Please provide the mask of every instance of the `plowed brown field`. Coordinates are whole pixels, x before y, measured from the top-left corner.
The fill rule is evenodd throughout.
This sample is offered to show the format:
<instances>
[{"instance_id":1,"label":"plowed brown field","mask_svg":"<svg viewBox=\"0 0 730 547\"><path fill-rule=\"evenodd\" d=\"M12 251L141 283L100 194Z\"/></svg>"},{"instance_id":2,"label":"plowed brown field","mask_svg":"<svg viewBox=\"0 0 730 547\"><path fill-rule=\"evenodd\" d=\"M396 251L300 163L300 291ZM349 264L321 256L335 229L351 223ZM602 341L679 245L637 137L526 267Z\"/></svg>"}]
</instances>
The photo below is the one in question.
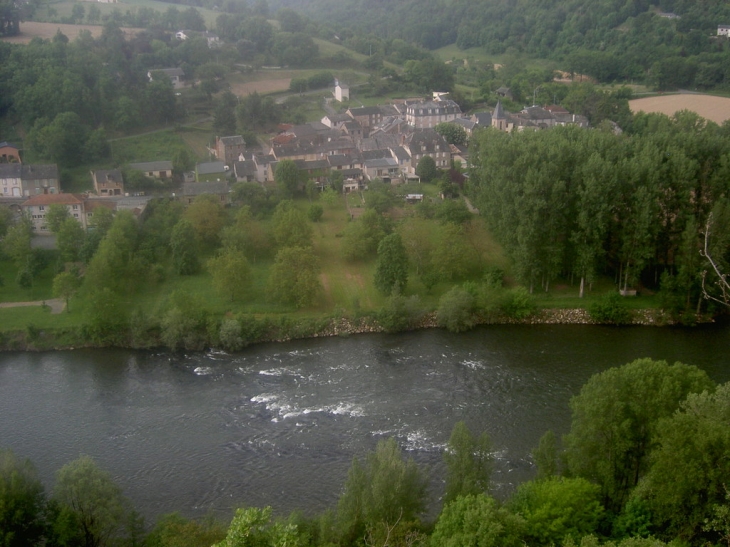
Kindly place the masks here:
<instances>
[{"instance_id":1,"label":"plowed brown field","mask_svg":"<svg viewBox=\"0 0 730 547\"><path fill-rule=\"evenodd\" d=\"M689 94L675 94L630 100L629 105L633 113L641 111L649 113L657 112L666 114L670 116L681 110L691 110L706 119L721 124L726 120L730 119L730 98L687 93Z\"/></svg>"}]
</instances>

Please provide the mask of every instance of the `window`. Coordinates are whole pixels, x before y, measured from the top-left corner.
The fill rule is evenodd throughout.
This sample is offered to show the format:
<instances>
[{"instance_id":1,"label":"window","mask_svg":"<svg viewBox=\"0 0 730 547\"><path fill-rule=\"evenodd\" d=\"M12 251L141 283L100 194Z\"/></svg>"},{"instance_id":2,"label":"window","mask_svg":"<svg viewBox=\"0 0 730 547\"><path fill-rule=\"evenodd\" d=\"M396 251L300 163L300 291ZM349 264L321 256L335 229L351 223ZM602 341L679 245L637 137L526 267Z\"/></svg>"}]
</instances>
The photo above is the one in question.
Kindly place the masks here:
<instances>
[{"instance_id":1,"label":"window","mask_svg":"<svg viewBox=\"0 0 730 547\"><path fill-rule=\"evenodd\" d=\"M42 205L40 206L39 207L39 211L44 211L44 206Z\"/></svg>"},{"instance_id":2,"label":"window","mask_svg":"<svg viewBox=\"0 0 730 547\"><path fill-rule=\"evenodd\" d=\"M78 205L73 205L73 210L78 210Z\"/></svg>"},{"instance_id":3,"label":"window","mask_svg":"<svg viewBox=\"0 0 730 547\"><path fill-rule=\"evenodd\" d=\"M76 213L73 215L75 216L73 217L78 219L79 217L78 213Z\"/></svg>"}]
</instances>

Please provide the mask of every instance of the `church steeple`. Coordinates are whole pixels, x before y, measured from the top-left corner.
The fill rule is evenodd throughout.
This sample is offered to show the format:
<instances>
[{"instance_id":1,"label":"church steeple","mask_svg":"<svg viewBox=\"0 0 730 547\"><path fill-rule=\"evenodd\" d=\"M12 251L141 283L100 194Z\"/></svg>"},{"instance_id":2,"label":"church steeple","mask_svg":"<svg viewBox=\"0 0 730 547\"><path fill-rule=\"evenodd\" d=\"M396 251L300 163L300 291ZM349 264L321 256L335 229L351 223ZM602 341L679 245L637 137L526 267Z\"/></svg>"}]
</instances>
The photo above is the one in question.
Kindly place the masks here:
<instances>
[{"instance_id":1,"label":"church steeple","mask_svg":"<svg viewBox=\"0 0 730 547\"><path fill-rule=\"evenodd\" d=\"M501 131L507 131L507 119L500 100L499 99L492 115L492 127L493 127Z\"/></svg>"}]
</instances>

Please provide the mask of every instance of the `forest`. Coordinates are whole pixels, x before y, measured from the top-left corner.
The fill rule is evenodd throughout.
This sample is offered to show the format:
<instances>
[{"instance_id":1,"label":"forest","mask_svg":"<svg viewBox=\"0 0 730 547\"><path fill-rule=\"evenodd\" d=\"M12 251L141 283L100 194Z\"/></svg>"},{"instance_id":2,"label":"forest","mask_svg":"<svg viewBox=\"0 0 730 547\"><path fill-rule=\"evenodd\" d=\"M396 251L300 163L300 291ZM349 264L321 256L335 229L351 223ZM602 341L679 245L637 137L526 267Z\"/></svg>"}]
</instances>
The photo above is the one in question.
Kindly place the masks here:
<instances>
[{"instance_id":1,"label":"forest","mask_svg":"<svg viewBox=\"0 0 730 547\"><path fill-rule=\"evenodd\" d=\"M488 432L474 432L463 422L456 423L443 453L446 470L445 484L437 489L441 510L435 518L426 518L430 476L401 450L394 438L380 441L374 451L354 460L338 501L330 510L318 515L297 511L288 516L276 515L272 507L239 507L229 524L216 515L194 521L176 513L159 517L153 526L146 524L111 476L86 455L58 469L53 487L47 495L32 463L6 449L0 452L0 539L5 547L52 546L238 547L455 546L508 547L561 545L565 547L661 547L665 545L719 545L727 541L730 530L730 493L726 482L730 472L730 384L715 385L701 369L680 363L640 359L592 376L570 403L572 421L569 433L561 439L548 430L531 453L536 475L502 500L490 495L492 451Z\"/></svg>"}]
</instances>

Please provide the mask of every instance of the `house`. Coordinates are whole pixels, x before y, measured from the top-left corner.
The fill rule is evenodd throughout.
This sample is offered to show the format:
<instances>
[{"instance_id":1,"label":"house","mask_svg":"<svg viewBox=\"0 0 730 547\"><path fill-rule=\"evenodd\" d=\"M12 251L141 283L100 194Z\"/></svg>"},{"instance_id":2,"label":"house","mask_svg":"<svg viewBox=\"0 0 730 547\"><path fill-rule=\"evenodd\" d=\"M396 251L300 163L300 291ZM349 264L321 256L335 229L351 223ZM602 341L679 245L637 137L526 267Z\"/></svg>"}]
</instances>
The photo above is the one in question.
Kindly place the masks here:
<instances>
[{"instance_id":1,"label":"house","mask_svg":"<svg viewBox=\"0 0 730 547\"><path fill-rule=\"evenodd\" d=\"M221 161L230 166L236 161L238 161L240 156L245 153L246 147L246 143L241 135L218 137L216 137L215 147L213 151L216 157Z\"/></svg>"},{"instance_id":2,"label":"house","mask_svg":"<svg viewBox=\"0 0 730 547\"><path fill-rule=\"evenodd\" d=\"M176 40L177 39L182 41L186 40L193 35L193 31L189 30L180 30L175 33Z\"/></svg>"},{"instance_id":3,"label":"house","mask_svg":"<svg viewBox=\"0 0 730 547\"><path fill-rule=\"evenodd\" d=\"M204 31L201 36L206 39L207 44L210 49L220 47L221 43L219 36L209 31Z\"/></svg>"},{"instance_id":4,"label":"house","mask_svg":"<svg viewBox=\"0 0 730 547\"><path fill-rule=\"evenodd\" d=\"M92 181L93 179L94 190L97 195L102 197L119 196L124 195L124 185L121 172L117 169L111 170L101 170L91 171Z\"/></svg>"},{"instance_id":5,"label":"house","mask_svg":"<svg viewBox=\"0 0 730 547\"><path fill-rule=\"evenodd\" d=\"M451 156L451 150L447 141L438 133L432 129L420 129L405 137L403 147L411 155L411 161L407 171L414 174L419 161L425 156L429 156L433 158L437 168L441 169L445 169L450 166Z\"/></svg>"},{"instance_id":6,"label":"house","mask_svg":"<svg viewBox=\"0 0 730 547\"><path fill-rule=\"evenodd\" d=\"M216 179L218 180L226 178L228 175L229 167L225 165L225 163L221 161L215 161L213 162L207 162L196 164L196 181L201 182Z\"/></svg>"},{"instance_id":7,"label":"house","mask_svg":"<svg viewBox=\"0 0 730 547\"><path fill-rule=\"evenodd\" d=\"M382 120L383 115L380 109L376 106L369 107L351 108L346 111L348 115L359 123L362 128L363 136L367 136L372 128L378 125Z\"/></svg>"},{"instance_id":8,"label":"house","mask_svg":"<svg viewBox=\"0 0 730 547\"><path fill-rule=\"evenodd\" d=\"M366 177L370 180L377 178L382 179L385 183L390 183L392 179L399 177L401 173L398 162L395 158L391 156L387 157L364 160L364 172Z\"/></svg>"},{"instance_id":9,"label":"house","mask_svg":"<svg viewBox=\"0 0 730 547\"><path fill-rule=\"evenodd\" d=\"M39 194L31 197L21 204L21 208L31 221L34 231L41 235L50 235L51 233L45 221L45 217L51 205L63 205L68 209L70 216L78 221L85 230L87 226L87 217L85 211L85 205L83 196L76 194Z\"/></svg>"},{"instance_id":10,"label":"house","mask_svg":"<svg viewBox=\"0 0 730 547\"><path fill-rule=\"evenodd\" d=\"M406 120L408 124L417 129L426 128L431 128L439 123L452 121L458 117L461 117L461 110L457 103L452 100L427 101L421 101L407 104L406 109Z\"/></svg>"},{"instance_id":11,"label":"house","mask_svg":"<svg viewBox=\"0 0 730 547\"><path fill-rule=\"evenodd\" d=\"M58 169L56 164L38 165L33 165L14 163L0 164L0 195L8 197L26 197L44 194L58 194L60 189Z\"/></svg>"},{"instance_id":12,"label":"house","mask_svg":"<svg viewBox=\"0 0 730 547\"><path fill-rule=\"evenodd\" d=\"M183 183L182 194L182 199L185 204L190 204L199 196L205 194L213 195L217 197L223 205L227 205L230 201L229 185L226 179L221 181L200 182L188 183Z\"/></svg>"},{"instance_id":13,"label":"house","mask_svg":"<svg viewBox=\"0 0 730 547\"><path fill-rule=\"evenodd\" d=\"M22 163L19 153L19 148L12 144L6 141L2 141L4 142L0 142L0 163Z\"/></svg>"},{"instance_id":14,"label":"house","mask_svg":"<svg viewBox=\"0 0 730 547\"><path fill-rule=\"evenodd\" d=\"M509 99L507 100L512 100L513 98L510 88L503 86L496 90L496 93L499 97Z\"/></svg>"},{"instance_id":15,"label":"house","mask_svg":"<svg viewBox=\"0 0 730 547\"><path fill-rule=\"evenodd\" d=\"M242 161L237 161L233 163L233 171L237 182L257 182L257 167L253 160L244 160Z\"/></svg>"},{"instance_id":16,"label":"house","mask_svg":"<svg viewBox=\"0 0 730 547\"><path fill-rule=\"evenodd\" d=\"M147 72L147 77L151 83L154 79L154 78L160 75L169 79L172 83L174 88L178 89L184 86L184 82L181 80L185 77L184 71L180 68L167 68L163 69L152 69Z\"/></svg>"},{"instance_id":17,"label":"house","mask_svg":"<svg viewBox=\"0 0 730 547\"><path fill-rule=\"evenodd\" d=\"M142 172L146 176L153 178L163 179L172 177L173 165L171 161L165 160L160 161L135 163L128 164L130 169Z\"/></svg>"},{"instance_id":18,"label":"house","mask_svg":"<svg viewBox=\"0 0 730 547\"><path fill-rule=\"evenodd\" d=\"M349 101L350 97L349 90L349 86L346 84L336 79L335 84L334 96L336 101L341 102L345 101Z\"/></svg>"},{"instance_id":19,"label":"house","mask_svg":"<svg viewBox=\"0 0 730 547\"><path fill-rule=\"evenodd\" d=\"M86 199L84 202L84 212L86 219L86 227L93 227L94 223L94 214L101 208L111 210L114 214L118 209L118 205L117 201L108 199Z\"/></svg>"},{"instance_id":20,"label":"house","mask_svg":"<svg viewBox=\"0 0 730 547\"><path fill-rule=\"evenodd\" d=\"M726 36L726 37L730 36L730 25L718 25L717 30L717 35L720 36Z\"/></svg>"}]
</instances>

